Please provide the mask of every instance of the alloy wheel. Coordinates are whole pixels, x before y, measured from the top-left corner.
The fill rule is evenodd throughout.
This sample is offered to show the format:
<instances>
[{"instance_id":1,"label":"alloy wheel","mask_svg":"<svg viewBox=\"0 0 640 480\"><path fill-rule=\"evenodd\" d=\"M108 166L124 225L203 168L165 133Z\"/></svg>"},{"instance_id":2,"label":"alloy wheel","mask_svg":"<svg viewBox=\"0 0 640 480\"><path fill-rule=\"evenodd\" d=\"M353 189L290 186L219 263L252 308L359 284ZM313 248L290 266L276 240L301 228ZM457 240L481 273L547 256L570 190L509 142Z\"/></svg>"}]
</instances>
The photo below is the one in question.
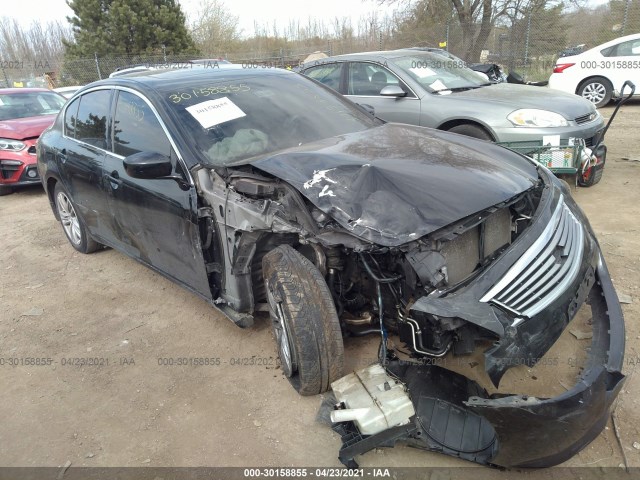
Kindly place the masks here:
<instances>
[{"instance_id":1,"label":"alloy wheel","mask_svg":"<svg viewBox=\"0 0 640 480\"><path fill-rule=\"evenodd\" d=\"M294 361L293 348L291 342L285 314L282 306L282 302L278 301L267 284L267 296L274 330L283 372L288 377L292 377L297 370L297 366Z\"/></svg>"},{"instance_id":2,"label":"alloy wheel","mask_svg":"<svg viewBox=\"0 0 640 480\"><path fill-rule=\"evenodd\" d=\"M72 204L67 195L63 192L59 192L57 196L57 200L56 202L57 208L63 228L69 239L74 245L80 245L82 238L79 220Z\"/></svg>"},{"instance_id":3,"label":"alloy wheel","mask_svg":"<svg viewBox=\"0 0 640 480\"><path fill-rule=\"evenodd\" d=\"M604 85L598 82L594 82L585 86L582 92L582 96L591 102L597 104L605 98L606 94L606 89Z\"/></svg>"}]
</instances>

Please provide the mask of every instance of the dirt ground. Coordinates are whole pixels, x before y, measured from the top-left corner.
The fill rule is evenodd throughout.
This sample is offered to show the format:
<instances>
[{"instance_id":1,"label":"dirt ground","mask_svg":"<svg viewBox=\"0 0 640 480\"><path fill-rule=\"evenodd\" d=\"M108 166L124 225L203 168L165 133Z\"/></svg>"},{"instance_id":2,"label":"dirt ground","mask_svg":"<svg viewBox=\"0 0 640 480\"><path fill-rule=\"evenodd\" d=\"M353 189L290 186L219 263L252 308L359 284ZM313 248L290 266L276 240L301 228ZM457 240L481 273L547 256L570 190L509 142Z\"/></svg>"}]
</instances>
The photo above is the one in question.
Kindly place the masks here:
<instances>
[{"instance_id":1,"label":"dirt ground","mask_svg":"<svg viewBox=\"0 0 640 480\"><path fill-rule=\"evenodd\" d=\"M0 466L59 466L69 461L75 466L338 466L339 436L315 419L322 397L299 397L277 367L275 346L269 325L264 320L247 330L239 329L205 302L125 256L110 249L87 255L78 254L68 243L40 188L30 188L0 199L0 403L5 411L0 422ZM602 182L593 188L574 190L574 196L586 212L599 239L618 292L632 297L632 304L623 304L627 330L625 374L629 376L617 403L621 448L610 424L593 443L564 464L570 466L618 466L627 461L630 466L640 466L640 429L640 375L634 373L640 354L640 161L623 161L622 157L640 158L640 100L622 108L607 137L610 153ZM557 396L573 383L578 368L563 362L560 367L517 367L508 372L500 391L518 388L520 393ZM359 459L361 466L399 467L468 466L472 464L433 453L400 446L368 453ZM346 340L347 369L362 367L376 358L377 338ZM568 332L548 355L567 356L583 350L590 340L578 340ZM189 366L163 365L184 357L209 359L210 365ZM589 313L582 311L569 330L588 331ZM73 359L91 359L99 365L73 365ZM486 384L482 367L475 367L475 375ZM609 117L614 107L606 107L602 113Z\"/></svg>"}]
</instances>

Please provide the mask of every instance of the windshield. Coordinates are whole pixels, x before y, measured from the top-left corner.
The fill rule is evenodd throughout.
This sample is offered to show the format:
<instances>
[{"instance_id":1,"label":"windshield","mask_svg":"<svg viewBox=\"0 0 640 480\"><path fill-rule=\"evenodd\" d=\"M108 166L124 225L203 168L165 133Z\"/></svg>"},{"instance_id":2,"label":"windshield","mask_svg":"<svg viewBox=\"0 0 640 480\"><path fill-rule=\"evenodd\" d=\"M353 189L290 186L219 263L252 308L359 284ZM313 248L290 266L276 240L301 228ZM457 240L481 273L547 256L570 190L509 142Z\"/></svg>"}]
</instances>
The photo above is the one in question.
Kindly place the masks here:
<instances>
[{"instance_id":1,"label":"windshield","mask_svg":"<svg viewBox=\"0 0 640 480\"><path fill-rule=\"evenodd\" d=\"M66 102L65 98L55 93L43 91L44 92L25 92L0 94L0 121L31 117L54 114L58 112Z\"/></svg>"},{"instance_id":2,"label":"windshield","mask_svg":"<svg viewBox=\"0 0 640 480\"><path fill-rule=\"evenodd\" d=\"M223 78L199 77L197 81L181 84L179 88L167 89L162 93L167 103L176 115L195 145L204 155L210 165L219 166L244 163L248 158L271 153L323 139L367 129L382 124L339 95L299 74L263 74L259 75L230 75Z\"/></svg>"},{"instance_id":3,"label":"windshield","mask_svg":"<svg viewBox=\"0 0 640 480\"><path fill-rule=\"evenodd\" d=\"M462 60L453 60L442 55L431 53L424 53L392 59L394 63L429 92L449 92L453 90L462 90L472 88L476 88L487 85L487 80L476 72L468 68Z\"/></svg>"}]
</instances>

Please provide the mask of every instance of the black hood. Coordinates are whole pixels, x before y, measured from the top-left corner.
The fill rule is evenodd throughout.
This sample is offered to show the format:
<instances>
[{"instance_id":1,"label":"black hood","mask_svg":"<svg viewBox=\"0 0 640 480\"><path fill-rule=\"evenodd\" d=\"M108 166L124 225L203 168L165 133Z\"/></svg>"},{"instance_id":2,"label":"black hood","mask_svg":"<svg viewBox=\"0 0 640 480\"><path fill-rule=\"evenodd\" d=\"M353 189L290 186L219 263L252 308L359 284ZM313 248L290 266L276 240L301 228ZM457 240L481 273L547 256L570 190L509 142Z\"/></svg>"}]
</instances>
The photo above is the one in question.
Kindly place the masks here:
<instances>
[{"instance_id":1,"label":"black hood","mask_svg":"<svg viewBox=\"0 0 640 480\"><path fill-rule=\"evenodd\" d=\"M332 216L341 226L361 238L385 246L398 246L421 237L465 217L507 200L532 187L539 179L534 165L513 152L490 143L459 135L426 128L395 124L386 124L379 127L326 140L258 159L252 165L291 184L319 209Z\"/></svg>"}]
</instances>

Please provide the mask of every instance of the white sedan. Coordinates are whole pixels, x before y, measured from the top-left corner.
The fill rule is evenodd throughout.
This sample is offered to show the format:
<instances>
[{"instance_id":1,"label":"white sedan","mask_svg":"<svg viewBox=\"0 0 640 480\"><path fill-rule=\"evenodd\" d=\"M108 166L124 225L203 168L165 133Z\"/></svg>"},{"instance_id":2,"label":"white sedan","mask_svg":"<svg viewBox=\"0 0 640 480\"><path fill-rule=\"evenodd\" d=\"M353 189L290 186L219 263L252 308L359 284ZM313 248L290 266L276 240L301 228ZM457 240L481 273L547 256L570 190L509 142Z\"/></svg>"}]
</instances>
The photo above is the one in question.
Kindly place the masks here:
<instances>
[{"instance_id":1,"label":"white sedan","mask_svg":"<svg viewBox=\"0 0 640 480\"><path fill-rule=\"evenodd\" d=\"M613 98L617 98L623 95L621 89L624 82L630 80L636 85L640 85L640 32L613 40L576 55L559 58L556 62L553 72L549 80L549 87L555 89L578 94L589 100L598 107L606 106ZM640 95L640 88L636 94ZM628 94L628 90L623 93Z\"/></svg>"}]
</instances>

